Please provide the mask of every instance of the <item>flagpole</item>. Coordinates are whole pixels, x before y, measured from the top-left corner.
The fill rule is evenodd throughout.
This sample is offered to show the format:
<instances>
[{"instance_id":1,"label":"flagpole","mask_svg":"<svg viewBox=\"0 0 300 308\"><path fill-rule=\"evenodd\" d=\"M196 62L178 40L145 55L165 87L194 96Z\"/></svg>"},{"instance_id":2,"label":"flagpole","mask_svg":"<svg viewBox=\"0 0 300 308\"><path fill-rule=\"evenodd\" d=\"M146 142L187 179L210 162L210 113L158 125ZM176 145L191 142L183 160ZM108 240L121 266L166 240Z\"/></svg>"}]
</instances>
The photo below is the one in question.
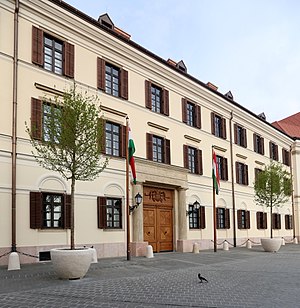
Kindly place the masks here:
<instances>
[{"instance_id":1,"label":"flagpole","mask_svg":"<svg viewBox=\"0 0 300 308\"><path fill-rule=\"evenodd\" d=\"M214 177L212 177L213 185L213 218L214 234L214 252L217 252L217 231L216 224L217 226L216 215L216 205L215 188ZM212 146L212 159L214 154L213 148L214 150L214 146Z\"/></svg>"},{"instance_id":2,"label":"flagpole","mask_svg":"<svg viewBox=\"0 0 300 308\"><path fill-rule=\"evenodd\" d=\"M127 224L126 228L127 230L127 259L128 261L131 259L130 242L130 225L129 198L129 152L128 148L129 138L129 126L128 121L129 119L127 115L126 120L126 214L127 220L126 218Z\"/></svg>"}]
</instances>

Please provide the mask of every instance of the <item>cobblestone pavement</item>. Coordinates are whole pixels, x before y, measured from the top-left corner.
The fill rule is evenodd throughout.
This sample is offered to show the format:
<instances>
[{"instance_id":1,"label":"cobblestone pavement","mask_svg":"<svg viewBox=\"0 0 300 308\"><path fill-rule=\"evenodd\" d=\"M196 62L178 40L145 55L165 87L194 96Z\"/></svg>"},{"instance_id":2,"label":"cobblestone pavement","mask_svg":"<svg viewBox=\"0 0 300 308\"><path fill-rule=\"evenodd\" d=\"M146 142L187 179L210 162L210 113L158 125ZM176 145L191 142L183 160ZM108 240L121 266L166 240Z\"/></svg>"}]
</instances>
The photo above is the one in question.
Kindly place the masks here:
<instances>
[{"instance_id":1,"label":"cobblestone pavement","mask_svg":"<svg viewBox=\"0 0 300 308\"><path fill-rule=\"evenodd\" d=\"M202 251L198 254L186 253L163 253L157 254L151 259L140 257L128 261L124 258L101 259L97 264L92 264L85 278L80 280L58 280L52 268L51 262L28 265L22 265L20 271L7 271L7 267L0 267L0 307L95 307L165 307L300 307L300 245L288 244L282 247L278 253L264 253L259 245L251 249L243 248L232 248L228 251L219 250L215 253L211 251ZM200 283L197 277L198 272L208 279L208 283Z\"/></svg>"}]
</instances>

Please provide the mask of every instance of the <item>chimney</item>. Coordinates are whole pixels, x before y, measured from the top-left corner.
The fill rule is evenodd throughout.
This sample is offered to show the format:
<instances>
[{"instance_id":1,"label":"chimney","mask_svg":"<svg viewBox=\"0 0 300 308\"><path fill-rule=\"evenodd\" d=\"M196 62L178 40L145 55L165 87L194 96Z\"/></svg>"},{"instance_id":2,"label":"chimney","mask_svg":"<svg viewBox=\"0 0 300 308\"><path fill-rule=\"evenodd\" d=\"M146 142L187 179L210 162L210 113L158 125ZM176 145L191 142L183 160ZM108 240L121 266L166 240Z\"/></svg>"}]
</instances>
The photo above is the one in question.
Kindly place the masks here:
<instances>
[{"instance_id":1,"label":"chimney","mask_svg":"<svg viewBox=\"0 0 300 308\"><path fill-rule=\"evenodd\" d=\"M114 27L114 31L118 34L125 38L125 39L130 40L131 37L132 36L121 29L115 26Z\"/></svg>"},{"instance_id":2,"label":"chimney","mask_svg":"<svg viewBox=\"0 0 300 308\"><path fill-rule=\"evenodd\" d=\"M218 87L210 82L207 82L207 86L212 89L216 91L218 90Z\"/></svg>"},{"instance_id":3,"label":"chimney","mask_svg":"<svg viewBox=\"0 0 300 308\"><path fill-rule=\"evenodd\" d=\"M167 63L175 67L176 67L176 65L177 63L173 60L169 58L167 61Z\"/></svg>"}]
</instances>

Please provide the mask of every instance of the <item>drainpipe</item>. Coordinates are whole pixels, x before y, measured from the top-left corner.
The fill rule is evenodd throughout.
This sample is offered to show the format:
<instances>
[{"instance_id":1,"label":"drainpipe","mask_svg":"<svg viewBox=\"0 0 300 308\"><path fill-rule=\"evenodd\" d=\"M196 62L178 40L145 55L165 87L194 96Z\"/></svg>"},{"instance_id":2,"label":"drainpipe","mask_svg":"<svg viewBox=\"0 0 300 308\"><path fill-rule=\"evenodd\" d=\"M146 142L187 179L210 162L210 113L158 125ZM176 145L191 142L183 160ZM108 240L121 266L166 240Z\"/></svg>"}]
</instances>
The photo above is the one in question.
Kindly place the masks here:
<instances>
[{"instance_id":1,"label":"drainpipe","mask_svg":"<svg viewBox=\"0 0 300 308\"><path fill-rule=\"evenodd\" d=\"M295 233L295 214L294 210L295 212L294 205L294 190L293 186L294 188L293 182L294 184L293 176L292 159L292 146L290 146L290 173L292 180L292 193L291 197L292 205L292 215L293 231L293 238L294 240L296 236Z\"/></svg>"},{"instance_id":2,"label":"drainpipe","mask_svg":"<svg viewBox=\"0 0 300 308\"><path fill-rule=\"evenodd\" d=\"M14 41L13 64L13 107L12 130L12 205L11 209L12 219L12 236L11 251L16 253L16 158L17 128L17 85L18 63L18 30L19 8L19 0L15 0L14 24Z\"/></svg>"},{"instance_id":3,"label":"drainpipe","mask_svg":"<svg viewBox=\"0 0 300 308\"><path fill-rule=\"evenodd\" d=\"M231 110L231 116L229 121L230 137L230 150L231 166L231 170L232 188L232 197L233 215L233 242L235 248L236 246L236 218L235 199L234 180L234 172L233 153L233 149L232 130L232 125L233 113Z\"/></svg>"}]
</instances>

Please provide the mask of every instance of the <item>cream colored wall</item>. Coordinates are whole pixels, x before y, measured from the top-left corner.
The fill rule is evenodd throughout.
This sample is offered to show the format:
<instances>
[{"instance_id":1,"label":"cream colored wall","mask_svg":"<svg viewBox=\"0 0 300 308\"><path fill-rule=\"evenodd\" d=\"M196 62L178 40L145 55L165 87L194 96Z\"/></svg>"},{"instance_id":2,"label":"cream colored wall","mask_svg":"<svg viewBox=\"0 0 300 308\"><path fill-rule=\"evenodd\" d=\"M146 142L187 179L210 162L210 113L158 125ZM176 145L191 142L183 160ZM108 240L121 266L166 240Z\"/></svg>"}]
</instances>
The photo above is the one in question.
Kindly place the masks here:
<instances>
[{"instance_id":1,"label":"cream colored wall","mask_svg":"<svg viewBox=\"0 0 300 308\"><path fill-rule=\"evenodd\" d=\"M281 161L281 147L289 149L292 140L228 101L191 81L187 78L128 45L82 21L45 0L37 2L29 0L21 2L19 26L20 32L19 51L18 90L17 199L17 223L18 227L17 242L18 246L68 244L69 239L68 231L36 230L29 229L29 192L33 190L56 190L70 192L70 184L38 166L30 154L31 148L25 129L25 121L30 125L31 97L43 99L52 95L36 88L35 82L59 90L63 90L71 85L73 80L49 72L31 63L31 33L33 24L61 37L75 45L75 80L80 90L87 90L90 95L97 94L102 105L122 113L128 115L136 147L136 157L146 158L146 133L152 133L171 140L171 164L183 168L183 143L201 149L203 156L203 176L188 175L187 205L196 198L206 207L206 230L187 230L188 238L213 239L212 210L211 150L215 144L217 154L228 158L228 181L221 181L221 192L216 198L216 205L232 209L231 172L231 161L229 135L230 118L232 113L232 130L235 122L247 128L247 149L233 145L233 164L237 161L247 164L249 169L249 186L234 184L236 209L248 209L251 213L251 230L237 230L237 236L244 238L269 236L269 231L257 230L255 212L263 210L253 202L254 168L259 167L269 162L269 140L277 142ZM125 192L125 160L112 158L107 169L94 182L76 182L76 228L75 235L77 243L91 244L124 242L126 235L124 231L125 222L123 214L123 230L118 231L98 230L97 225L97 196L116 196L124 198ZM127 101L106 94L97 90L96 77L97 57L101 57L127 70L129 75L129 100ZM170 117L152 112L145 108L145 82L146 78L169 90L170 110ZM1 104L6 101L5 113L1 113L0 132L11 136L11 124L12 78L0 75L0 85L10 91L0 91ZM185 97L201 105L202 121L202 129L196 129L182 123L181 98ZM12 26L5 32L1 26L0 32L6 40L0 40L0 57L1 65L10 77L12 73ZM211 111L222 114L226 119L227 141L211 135ZM0 193L5 201L4 217L10 217L10 185L9 177L1 181ZM6 5L0 1L0 24L13 24L13 14L10 0ZM265 140L265 155L260 155L253 152L253 132L260 133ZM106 119L125 125L125 117L106 110L102 112ZM10 175L10 162L3 150L0 154L0 167L5 169L5 173ZM233 222L231 216L231 229L218 231L218 238L233 238ZM1 148L7 151L11 149L10 138L0 135ZM0 226L1 234L9 234L10 223L7 218ZM282 216L282 229L273 235L280 236L290 235L290 231L284 230L284 221ZM0 246L9 246L9 236L0 238ZM286 207L279 209L279 213L289 213L290 202ZM151 126L149 122L162 126L163 129ZM186 139L185 135L199 140ZM174 205L178 208L178 200ZM300 174L299 166L296 173Z\"/></svg>"}]
</instances>

